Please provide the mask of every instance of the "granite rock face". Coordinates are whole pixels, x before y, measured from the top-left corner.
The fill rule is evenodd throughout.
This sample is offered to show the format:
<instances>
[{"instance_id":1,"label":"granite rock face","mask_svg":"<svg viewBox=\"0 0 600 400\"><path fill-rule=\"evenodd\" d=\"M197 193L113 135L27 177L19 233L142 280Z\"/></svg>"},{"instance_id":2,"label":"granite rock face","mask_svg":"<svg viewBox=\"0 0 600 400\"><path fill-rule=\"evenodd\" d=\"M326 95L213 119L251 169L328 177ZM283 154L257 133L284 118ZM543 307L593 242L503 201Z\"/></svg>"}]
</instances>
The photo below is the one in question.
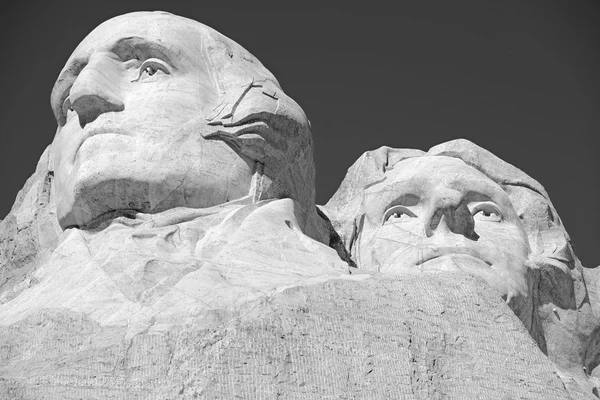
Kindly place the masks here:
<instances>
[{"instance_id":1,"label":"granite rock face","mask_svg":"<svg viewBox=\"0 0 600 400\"><path fill-rule=\"evenodd\" d=\"M301 108L283 92L274 76L241 46L200 23L164 12L126 14L103 23L85 38L67 62L52 91L51 102L58 124L57 133L0 228L0 398L14 399L387 398L426 399L464 398L545 399L597 398L600 370L600 294L597 270L582 267L547 193L534 179L467 140L454 140L425 151L384 148L365 153L351 168L335 195L325 206L315 207L311 127Z\"/></svg>"},{"instance_id":2,"label":"granite rock face","mask_svg":"<svg viewBox=\"0 0 600 400\"><path fill-rule=\"evenodd\" d=\"M0 394L8 397L46 399L114 399L238 398L267 399L280 397L294 399L312 398L421 399L505 398L572 399L548 358L542 353L518 319L483 281L465 274L444 272L440 274L385 276L358 275L317 284L286 289L272 296L248 303L237 313L215 312L200 319L189 318L186 323L166 332L142 332L128 339L125 327L107 327L90 320L86 315L60 310L48 310L1 329L1 335L10 338L4 345L2 356L6 361L1 368Z\"/></svg>"},{"instance_id":3,"label":"granite rock face","mask_svg":"<svg viewBox=\"0 0 600 400\"><path fill-rule=\"evenodd\" d=\"M32 273L49 259L57 245L62 231L58 224L52 194L53 172L49 170L48 165L49 147L41 157L35 172L27 181L24 187L18 194L10 213L0 223L0 305L10 301L19 293L35 281Z\"/></svg>"}]
</instances>

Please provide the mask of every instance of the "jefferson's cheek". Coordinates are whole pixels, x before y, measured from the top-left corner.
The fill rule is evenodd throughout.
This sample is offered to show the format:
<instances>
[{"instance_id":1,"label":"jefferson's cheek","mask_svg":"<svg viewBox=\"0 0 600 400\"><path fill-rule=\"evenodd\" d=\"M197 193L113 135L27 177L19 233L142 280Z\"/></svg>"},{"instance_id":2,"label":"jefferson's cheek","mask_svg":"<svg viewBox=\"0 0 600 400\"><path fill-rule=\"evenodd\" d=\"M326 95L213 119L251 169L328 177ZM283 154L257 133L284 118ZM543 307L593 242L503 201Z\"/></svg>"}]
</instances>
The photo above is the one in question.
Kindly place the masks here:
<instances>
[{"instance_id":1,"label":"jefferson's cheek","mask_svg":"<svg viewBox=\"0 0 600 400\"><path fill-rule=\"evenodd\" d=\"M378 228L373 238L379 242L388 243L390 247L400 247L420 245L425 239L423 234L419 234L420 231L415 224L410 224L390 223Z\"/></svg>"},{"instance_id":2,"label":"jefferson's cheek","mask_svg":"<svg viewBox=\"0 0 600 400\"><path fill-rule=\"evenodd\" d=\"M508 224L498 224L495 226L486 226L486 229L481 229L477 232L479 233L478 246L484 248L490 258L492 263L512 263L516 259L526 259L528 250L528 243L519 228Z\"/></svg>"},{"instance_id":3,"label":"jefferson's cheek","mask_svg":"<svg viewBox=\"0 0 600 400\"><path fill-rule=\"evenodd\" d=\"M370 261L382 266L392 263L399 265L406 261L407 262L411 259L410 255L423 243L424 237L415 233L418 230L414 224L408 228L405 224L397 224L390 223L376 229L370 238L361 240L362 244L361 253L366 255L368 252Z\"/></svg>"}]
</instances>

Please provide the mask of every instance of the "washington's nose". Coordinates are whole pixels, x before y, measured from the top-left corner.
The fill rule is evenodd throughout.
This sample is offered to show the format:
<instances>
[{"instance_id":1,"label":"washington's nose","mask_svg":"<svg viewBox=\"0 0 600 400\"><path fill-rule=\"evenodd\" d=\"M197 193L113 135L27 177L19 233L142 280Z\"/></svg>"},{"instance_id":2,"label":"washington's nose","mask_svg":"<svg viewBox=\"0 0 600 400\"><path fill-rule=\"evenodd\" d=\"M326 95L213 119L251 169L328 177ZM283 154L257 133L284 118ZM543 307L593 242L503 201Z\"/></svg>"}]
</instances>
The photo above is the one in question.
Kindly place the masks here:
<instances>
[{"instance_id":1,"label":"washington's nose","mask_svg":"<svg viewBox=\"0 0 600 400\"><path fill-rule=\"evenodd\" d=\"M81 127L82 127L98 118L101 114L109 112L116 112L124 110L124 104L120 97L120 88L121 78L116 60L103 55L95 55L90 58L88 65L82 70L71 88L69 95L70 106L78 115Z\"/></svg>"},{"instance_id":2,"label":"washington's nose","mask_svg":"<svg viewBox=\"0 0 600 400\"><path fill-rule=\"evenodd\" d=\"M433 200L430 209L431 211L425 225L426 236L430 237L437 233L441 234L450 232L456 234L462 235L475 241L478 237L474 230L474 220L460 192L453 190L441 189Z\"/></svg>"}]
</instances>

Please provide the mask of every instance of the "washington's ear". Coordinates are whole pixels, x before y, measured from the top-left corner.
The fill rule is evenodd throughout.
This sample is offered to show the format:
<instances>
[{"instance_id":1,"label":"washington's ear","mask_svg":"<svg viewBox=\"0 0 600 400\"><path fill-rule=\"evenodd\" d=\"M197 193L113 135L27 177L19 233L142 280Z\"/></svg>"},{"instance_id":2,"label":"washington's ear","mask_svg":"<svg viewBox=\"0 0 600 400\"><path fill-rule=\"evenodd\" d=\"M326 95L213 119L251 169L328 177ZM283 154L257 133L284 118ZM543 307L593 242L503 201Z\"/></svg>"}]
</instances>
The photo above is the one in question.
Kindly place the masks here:
<instances>
[{"instance_id":1,"label":"washington's ear","mask_svg":"<svg viewBox=\"0 0 600 400\"><path fill-rule=\"evenodd\" d=\"M237 152L256 161L264 163L269 173L283 170L285 165L296 162L287 158L297 153L293 146L309 146L311 142L307 119L298 105L269 81L253 79L243 85L230 88L222 97L221 102L207 119L207 126L214 128L201 132L205 139L221 140L225 142Z\"/></svg>"},{"instance_id":2,"label":"washington's ear","mask_svg":"<svg viewBox=\"0 0 600 400\"><path fill-rule=\"evenodd\" d=\"M218 104L206 119L209 125L219 126L217 125L230 126L236 125L241 119L240 115L245 115L249 113L243 111L237 112L238 109L246 97L254 95L256 93L256 89L263 89L263 83L252 79L248 82L243 84L230 87L227 91L221 94ZM276 107L272 107L274 112L276 111ZM245 101L246 105L249 101ZM262 106L260 109L263 110Z\"/></svg>"},{"instance_id":3,"label":"washington's ear","mask_svg":"<svg viewBox=\"0 0 600 400\"><path fill-rule=\"evenodd\" d=\"M222 128L207 132L202 132L202 136L208 140L221 140L231 147L235 152L263 164L267 161L267 158L272 159L283 158L285 154L271 146L265 138L272 131L266 124L256 123L251 123L245 126L233 128Z\"/></svg>"}]
</instances>

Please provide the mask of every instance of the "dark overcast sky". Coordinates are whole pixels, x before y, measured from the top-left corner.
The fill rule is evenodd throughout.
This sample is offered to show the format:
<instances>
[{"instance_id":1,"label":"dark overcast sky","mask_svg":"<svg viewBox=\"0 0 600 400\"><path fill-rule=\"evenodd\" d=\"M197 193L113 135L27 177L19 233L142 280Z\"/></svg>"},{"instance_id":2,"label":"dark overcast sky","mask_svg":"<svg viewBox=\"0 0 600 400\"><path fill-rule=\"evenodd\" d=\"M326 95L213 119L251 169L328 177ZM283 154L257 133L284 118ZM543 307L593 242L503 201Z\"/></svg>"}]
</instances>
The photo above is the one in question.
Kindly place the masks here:
<instances>
[{"instance_id":1,"label":"dark overcast sky","mask_svg":"<svg viewBox=\"0 0 600 400\"><path fill-rule=\"evenodd\" d=\"M285 1L269 4L258 1L188 1L123 0L118 2L102 1L77 1L13 2L12 6L3 5L0 26L3 53L1 86L3 95L0 111L0 172L2 180L0 219L7 214L17 193L32 172L44 148L51 143L56 126L49 104L50 91L58 73L77 44L97 25L110 17L137 10L164 10L203 22L240 43L274 73L286 92L303 107L312 123L316 152L318 204L324 204L335 191L349 166L365 151L384 145L425 150L443 141L461 137L469 139L530 174L546 188L572 238L577 253L586 267L600 265L599 162L597 140L600 129L600 8L592 1L400 1L384 3L363 0L360 7L347 4L342 8L309 8L306 1L290 7Z\"/></svg>"}]
</instances>

